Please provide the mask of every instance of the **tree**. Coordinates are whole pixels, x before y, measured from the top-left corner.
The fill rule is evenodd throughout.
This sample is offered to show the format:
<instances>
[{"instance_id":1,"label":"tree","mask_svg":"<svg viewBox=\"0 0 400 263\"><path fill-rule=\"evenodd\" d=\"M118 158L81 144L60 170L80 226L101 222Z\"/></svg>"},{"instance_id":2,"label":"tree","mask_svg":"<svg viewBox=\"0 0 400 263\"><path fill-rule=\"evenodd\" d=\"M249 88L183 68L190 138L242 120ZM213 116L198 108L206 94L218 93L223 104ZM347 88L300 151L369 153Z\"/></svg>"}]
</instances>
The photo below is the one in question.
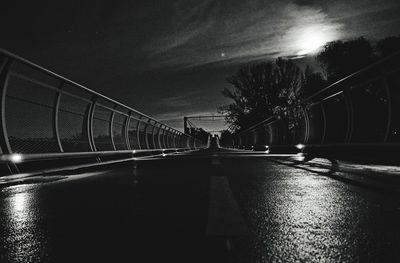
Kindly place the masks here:
<instances>
[{"instance_id":1,"label":"tree","mask_svg":"<svg viewBox=\"0 0 400 263\"><path fill-rule=\"evenodd\" d=\"M301 87L301 98L304 99L316 93L322 89L327 86L327 82L324 78L321 72L314 72L308 65L304 71L304 75Z\"/></svg>"},{"instance_id":2,"label":"tree","mask_svg":"<svg viewBox=\"0 0 400 263\"><path fill-rule=\"evenodd\" d=\"M326 44L323 50L318 54L317 59L324 71L330 83L334 82L351 74L376 61L376 57L374 54L374 50L369 41L362 37L347 41L336 41Z\"/></svg>"},{"instance_id":3,"label":"tree","mask_svg":"<svg viewBox=\"0 0 400 263\"><path fill-rule=\"evenodd\" d=\"M376 46L377 52L380 57L385 57L389 55L393 54L400 51L400 36L391 36L393 37L388 37L377 42Z\"/></svg>"},{"instance_id":4,"label":"tree","mask_svg":"<svg viewBox=\"0 0 400 263\"><path fill-rule=\"evenodd\" d=\"M226 80L233 86L233 90L224 87L222 94L227 97L233 100L233 103L220 107L219 111L227 115L226 121L230 124L230 129L236 131L241 130L266 119L278 111L281 110L297 101L302 80L302 72L292 61L279 58L274 62L264 62L256 64L242 66L234 75Z\"/></svg>"}]
</instances>

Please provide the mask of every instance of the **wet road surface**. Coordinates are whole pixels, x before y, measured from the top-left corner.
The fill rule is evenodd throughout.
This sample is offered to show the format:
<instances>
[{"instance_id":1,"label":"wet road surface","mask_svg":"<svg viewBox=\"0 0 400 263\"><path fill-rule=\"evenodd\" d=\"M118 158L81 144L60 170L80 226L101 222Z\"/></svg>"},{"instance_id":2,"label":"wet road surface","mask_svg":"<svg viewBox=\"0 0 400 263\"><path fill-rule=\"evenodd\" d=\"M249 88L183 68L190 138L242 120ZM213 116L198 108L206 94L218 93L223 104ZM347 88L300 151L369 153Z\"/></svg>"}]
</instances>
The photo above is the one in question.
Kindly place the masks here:
<instances>
[{"instance_id":1,"label":"wet road surface","mask_svg":"<svg viewBox=\"0 0 400 263\"><path fill-rule=\"evenodd\" d=\"M38 178L26 184L4 186L0 187L0 262L209 262L400 262L400 196L395 193L389 193L346 183L335 179L278 162L272 157L260 155L249 156L236 151L204 150L197 152L124 163L114 166L71 174L59 173L46 178Z\"/></svg>"}]
</instances>

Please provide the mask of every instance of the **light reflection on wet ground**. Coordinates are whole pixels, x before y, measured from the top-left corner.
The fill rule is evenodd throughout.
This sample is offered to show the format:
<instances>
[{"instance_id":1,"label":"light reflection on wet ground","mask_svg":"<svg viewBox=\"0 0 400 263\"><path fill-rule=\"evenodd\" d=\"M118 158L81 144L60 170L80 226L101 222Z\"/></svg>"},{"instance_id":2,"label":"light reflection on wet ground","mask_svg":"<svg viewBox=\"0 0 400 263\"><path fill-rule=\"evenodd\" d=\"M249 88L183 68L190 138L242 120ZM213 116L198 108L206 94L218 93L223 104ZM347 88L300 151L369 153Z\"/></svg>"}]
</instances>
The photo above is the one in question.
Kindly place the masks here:
<instances>
[{"instance_id":1,"label":"light reflection on wet ground","mask_svg":"<svg viewBox=\"0 0 400 263\"><path fill-rule=\"evenodd\" d=\"M1 224L6 227L2 227L2 233L0 239L0 243L6 253L1 253L1 262L39 262L42 258L46 259L45 253L42 249L46 240L43 230L40 226L39 222L40 218L40 214L38 200L36 196L36 187L31 185L21 185L17 186L14 186L1 190L1 196L6 195L6 197L1 199L0 210Z\"/></svg>"},{"instance_id":2,"label":"light reflection on wet ground","mask_svg":"<svg viewBox=\"0 0 400 263\"><path fill-rule=\"evenodd\" d=\"M369 262L400 261L400 202L399 195L373 191L341 182L325 176L263 159L244 156L221 158L217 155L204 156L181 160L177 157L158 159L142 163L121 165L118 169L83 173L76 176L58 176L59 180L4 187L0 189L0 262L85 262L90 261L119 262L126 258L131 261L152 262L159 260L182 262L350 262L358 261ZM224 176L227 180L252 238L237 236L207 236L206 230L209 206L209 184L211 176Z\"/></svg>"},{"instance_id":3,"label":"light reflection on wet ground","mask_svg":"<svg viewBox=\"0 0 400 263\"><path fill-rule=\"evenodd\" d=\"M350 186L338 181L316 174L283 166L271 165L264 169L264 174L253 172L248 172L245 179L238 175L234 175L231 181L246 216L256 237L254 253L258 254L256 262L272 262L277 261L292 262L299 260L310 262L350 262L359 261L366 262L399 259L400 239L400 215L399 211L400 203L398 196L385 196L381 194Z\"/></svg>"}]
</instances>

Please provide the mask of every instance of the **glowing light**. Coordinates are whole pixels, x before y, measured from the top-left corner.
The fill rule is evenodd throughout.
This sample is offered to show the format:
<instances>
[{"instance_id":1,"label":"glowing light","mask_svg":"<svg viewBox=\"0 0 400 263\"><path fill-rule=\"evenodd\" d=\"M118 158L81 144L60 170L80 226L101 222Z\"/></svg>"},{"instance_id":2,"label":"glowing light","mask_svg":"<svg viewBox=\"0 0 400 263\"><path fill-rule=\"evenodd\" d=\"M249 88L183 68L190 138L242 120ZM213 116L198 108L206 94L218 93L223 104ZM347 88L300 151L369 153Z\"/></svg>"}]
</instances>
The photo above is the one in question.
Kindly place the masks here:
<instances>
[{"instance_id":1,"label":"glowing light","mask_svg":"<svg viewBox=\"0 0 400 263\"><path fill-rule=\"evenodd\" d=\"M301 144L297 144L296 147L297 149L301 150L306 146L302 144Z\"/></svg>"},{"instance_id":2,"label":"glowing light","mask_svg":"<svg viewBox=\"0 0 400 263\"><path fill-rule=\"evenodd\" d=\"M27 195L26 193L20 193L16 195L15 194L14 201L14 207L13 207L15 212L17 213L22 212L25 208L26 207Z\"/></svg>"},{"instance_id":3,"label":"glowing light","mask_svg":"<svg viewBox=\"0 0 400 263\"><path fill-rule=\"evenodd\" d=\"M11 162L18 163L22 161L22 159L23 159L21 154L13 154L11 155L10 155L9 159Z\"/></svg>"},{"instance_id":4,"label":"glowing light","mask_svg":"<svg viewBox=\"0 0 400 263\"><path fill-rule=\"evenodd\" d=\"M264 147L265 149L265 153L269 154L270 153L269 146L265 145Z\"/></svg>"},{"instance_id":5,"label":"glowing light","mask_svg":"<svg viewBox=\"0 0 400 263\"><path fill-rule=\"evenodd\" d=\"M302 28L298 28L295 36L294 37L295 40L294 45L298 51L297 55L302 55L311 54L316 52L323 46L327 43L337 38L337 33L334 27L330 27L326 25L312 25Z\"/></svg>"},{"instance_id":6,"label":"glowing light","mask_svg":"<svg viewBox=\"0 0 400 263\"><path fill-rule=\"evenodd\" d=\"M162 153L162 156L165 157L167 155L164 153Z\"/></svg>"},{"instance_id":7,"label":"glowing light","mask_svg":"<svg viewBox=\"0 0 400 263\"><path fill-rule=\"evenodd\" d=\"M304 154L302 153L298 153L295 158L297 161L301 161L301 162L305 160L306 159Z\"/></svg>"},{"instance_id":8,"label":"glowing light","mask_svg":"<svg viewBox=\"0 0 400 263\"><path fill-rule=\"evenodd\" d=\"M225 57L227 55L225 53L221 53L221 57Z\"/></svg>"}]
</instances>

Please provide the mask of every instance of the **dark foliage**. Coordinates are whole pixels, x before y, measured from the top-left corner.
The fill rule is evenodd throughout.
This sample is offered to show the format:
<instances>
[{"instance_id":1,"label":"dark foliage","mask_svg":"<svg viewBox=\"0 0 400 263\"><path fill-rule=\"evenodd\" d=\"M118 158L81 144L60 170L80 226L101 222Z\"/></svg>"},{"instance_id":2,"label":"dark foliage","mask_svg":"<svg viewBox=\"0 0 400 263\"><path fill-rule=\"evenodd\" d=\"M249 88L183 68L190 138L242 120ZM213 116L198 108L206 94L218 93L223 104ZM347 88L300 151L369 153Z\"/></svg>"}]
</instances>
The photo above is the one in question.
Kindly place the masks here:
<instances>
[{"instance_id":1,"label":"dark foliage","mask_svg":"<svg viewBox=\"0 0 400 263\"><path fill-rule=\"evenodd\" d=\"M376 61L376 57L374 53L374 48L368 40L362 37L356 39L347 41L341 41L341 40L328 43L318 55L316 59L320 64L326 75L328 82L332 83L351 74Z\"/></svg>"},{"instance_id":2,"label":"dark foliage","mask_svg":"<svg viewBox=\"0 0 400 263\"><path fill-rule=\"evenodd\" d=\"M237 131L248 127L271 116L275 112L292 104L298 99L299 92L302 80L302 71L292 61L279 58L274 63L270 62L242 66L234 75L226 80L233 86L233 90L226 88L222 91L223 95L235 101L228 105L220 107L219 111L227 115L227 121L231 126L230 128Z\"/></svg>"},{"instance_id":3,"label":"dark foliage","mask_svg":"<svg viewBox=\"0 0 400 263\"><path fill-rule=\"evenodd\" d=\"M392 36L381 40L377 42L376 47L377 52L380 57L385 57L389 55L393 54L397 52L400 52L400 36L395 36L397 37Z\"/></svg>"}]
</instances>

